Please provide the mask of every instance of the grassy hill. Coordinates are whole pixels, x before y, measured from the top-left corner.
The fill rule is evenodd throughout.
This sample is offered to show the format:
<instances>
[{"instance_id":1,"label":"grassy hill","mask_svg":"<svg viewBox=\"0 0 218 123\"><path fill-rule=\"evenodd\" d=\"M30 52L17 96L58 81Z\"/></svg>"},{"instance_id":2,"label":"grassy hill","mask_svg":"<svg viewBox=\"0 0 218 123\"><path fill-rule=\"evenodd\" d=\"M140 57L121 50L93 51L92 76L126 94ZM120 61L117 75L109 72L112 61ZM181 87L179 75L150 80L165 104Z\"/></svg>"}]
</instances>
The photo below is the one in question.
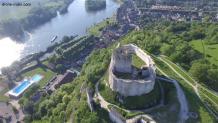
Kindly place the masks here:
<instances>
[{"instance_id":1,"label":"grassy hill","mask_svg":"<svg viewBox=\"0 0 218 123\"><path fill-rule=\"evenodd\" d=\"M218 65L218 53L217 55L218 51L218 44L209 45L204 43L204 40L203 43L204 47L203 48L202 43L200 40L195 40L190 42L193 48L197 50L203 54L204 54L204 49L205 47L205 51L206 57L211 63Z\"/></svg>"},{"instance_id":2,"label":"grassy hill","mask_svg":"<svg viewBox=\"0 0 218 123\"><path fill-rule=\"evenodd\" d=\"M87 102L86 93L85 89L87 88L93 89L95 85L104 75L108 68L110 61L110 57L113 50L117 45L115 42L113 45L107 48L95 50L87 59L81 71L81 74L72 82L62 86L56 91L50 95L46 95L39 103L33 105L34 111L31 115L31 119L28 121L38 121L42 120L51 121L60 121L72 119L76 123L86 122L89 123L103 123L110 122L107 118L108 114L104 112L104 118L99 112L101 109L96 101L96 112L91 112L88 107ZM197 24L195 25L191 25L184 23L164 24L160 23L159 25L152 25L140 31L134 31L125 36L121 39L117 41L122 45L131 43L135 44L141 48L141 49L150 53L158 55L163 54L169 56L169 59L178 64L182 67L186 67L186 69L190 69L192 66L192 62L195 61L202 60L202 54L194 49L190 43L192 41L197 40L194 38L198 38L201 33L195 31L203 26ZM158 59L154 59L156 65L160 68L172 78L176 79L182 87L188 100L190 111L196 113L198 116L198 118L189 118L187 122L215 122L215 118L210 113L207 109L204 102L199 99L192 87L191 87L173 71L168 66ZM162 116L160 120L164 119L171 120L167 122L173 122L173 120L177 120L175 116L166 111L171 108L166 107L150 113L158 117L159 118L156 112L166 112ZM170 98L176 95L177 94L173 91L169 92ZM176 98L171 98L173 100L170 101L168 106L176 102ZM134 62L137 65L142 63L139 61L134 61ZM214 65L212 69L217 69ZM170 119L168 115L170 115ZM66 45L69 46L70 44Z\"/></svg>"}]
</instances>

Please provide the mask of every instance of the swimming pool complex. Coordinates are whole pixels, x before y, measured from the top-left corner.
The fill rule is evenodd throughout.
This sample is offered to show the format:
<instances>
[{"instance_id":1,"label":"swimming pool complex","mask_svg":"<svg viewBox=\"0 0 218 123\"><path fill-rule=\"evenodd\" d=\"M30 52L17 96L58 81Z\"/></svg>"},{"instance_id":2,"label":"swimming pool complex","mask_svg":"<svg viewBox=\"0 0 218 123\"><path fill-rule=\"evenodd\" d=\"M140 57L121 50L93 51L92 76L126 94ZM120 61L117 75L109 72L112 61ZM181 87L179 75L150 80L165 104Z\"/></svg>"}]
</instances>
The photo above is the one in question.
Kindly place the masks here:
<instances>
[{"instance_id":1,"label":"swimming pool complex","mask_svg":"<svg viewBox=\"0 0 218 123\"><path fill-rule=\"evenodd\" d=\"M13 96L14 97L18 97L28 88L34 83L36 83L40 81L43 77L42 75L37 74L35 75L29 79L25 79L20 83L22 84L20 84L11 90L9 91L9 95Z\"/></svg>"}]
</instances>

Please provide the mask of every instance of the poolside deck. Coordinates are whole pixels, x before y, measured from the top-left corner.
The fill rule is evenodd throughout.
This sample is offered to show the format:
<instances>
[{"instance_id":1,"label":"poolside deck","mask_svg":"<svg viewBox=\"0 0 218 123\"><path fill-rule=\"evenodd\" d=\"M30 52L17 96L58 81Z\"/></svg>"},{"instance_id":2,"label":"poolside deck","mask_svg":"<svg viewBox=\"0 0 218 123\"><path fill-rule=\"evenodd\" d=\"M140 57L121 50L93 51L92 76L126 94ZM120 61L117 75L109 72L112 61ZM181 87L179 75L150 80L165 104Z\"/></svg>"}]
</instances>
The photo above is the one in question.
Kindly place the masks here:
<instances>
[{"instance_id":1,"label":"poolside deck","mask_svg":"<svg viewBox=\"0 0 218 123\"><path fill-rule=\"evenodd\" d=\"M23 79L19 85L15 87L11 90L8 92L8 93L11 98L15 98L16 99L22 96L23 92L27 89L32 85L35 83L38 83L41 79L42 81L43 76L38 74L35 74L35 75L28 79Z\"/></svg>"}]
</instances>

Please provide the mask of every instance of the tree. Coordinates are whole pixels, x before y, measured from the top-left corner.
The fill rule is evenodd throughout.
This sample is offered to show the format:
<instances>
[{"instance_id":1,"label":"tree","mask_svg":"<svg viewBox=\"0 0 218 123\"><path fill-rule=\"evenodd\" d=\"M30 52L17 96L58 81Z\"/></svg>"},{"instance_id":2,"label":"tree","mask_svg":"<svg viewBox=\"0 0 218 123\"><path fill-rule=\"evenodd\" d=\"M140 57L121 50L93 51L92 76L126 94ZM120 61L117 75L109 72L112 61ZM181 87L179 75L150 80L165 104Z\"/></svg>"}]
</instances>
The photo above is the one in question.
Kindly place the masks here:
<instances>
[{"instance_id":1,"label":"tree","mask_svg":"<svg viewBox=\"0 0 218 123\"><path fill-rule=\"evenodd\" d=\"M196 63L193 63L189 71L190 73L197 81L202 82L206 82L207 80L207 72L210 67L209 65L202 63L198 62L194 62Z\"/></svg>"},{"instance_id":2,"label":"tree","mask_svg":"<svg viewBox=\"0 0 218 123\"><path fill-rule=\"evenodd\" d=\"M56 63L57 59L56 61L57 58L56 55L54 55L48 58L49 63Z\"/></svg>"},{"instance_id":3,"label":"tree","mask_svg":"<svg viewBox=\"0 0 218 123\"><path fill-rule=\"evenodd\" d=\"M168 56L172 53L173 50L174 52L174 49L172 45L167 44L163 44L161 48L160 49L161 53Z\"/></svg>"},{"instance_id":4,"label":"tree","mask_svg":"<svg viewBox=\"0 0 218 123\"><path fill-rule=\"evenodd\" d=\"M26 112L31 115L33 115L34 111L34 103L32 101L26 100L25 99L23 107Z\"/></svg>"},{"instance_id":5,"label":"tree","mask_svg":"<svg viewBox=\"0 0 218 123\"><path fill-rule=\"evenodd\" d=\"M65 105L69 103L68 102L71 100L70 96L66 95L65 94L62 100L62 101Z\"/></svg>"},{"instance_id":6,"label":"tree","mask_svg":"<svg viewBox=\"0 0 218 123\"><path fill-rule=\"evenodd\" d=\"M203 30L204 29L198 29L194 30L190 32L191 34L191 38L196 40L199 39L203 39L207 36L206 35Z\"/></svg>"},{"instance_id":7,"label":"tree","mask_svg":"<svg viewBox=\"0 0 218 123\"><path fill-rule=\"evenodd\" d=\"M62 39L63 42L68 42L70 39L70 37L66 36L65 35Z\"/></svg>"},{"instance_id":8,"label":"tree","mask_svg":"<svg viewBox=\"0 0 218 123\"><path fill-rule=\"evenodd\" d=\"M208 76L209 80L212 80L210 81L218 84L218 69L211 69L209 70L208 71Z\"/></svg>"},{"instance_id":9,"label":"tree","mask_svg":"<svg viewBox=\"0 0 218 123\"><path fill-rule=\"evenodd\" d=\"M218 91L218 69L216 68L217 69L212 69L208 70L208 75L207 76L209 77L207 77L209 81L208 85L213 89L216 91Z\"/></svg>"},{"instance_id":10,"label":"tree","mask_svg":"<svg viewBox=\"0 0 218 123\"><path fill-rule=\"evenodd\" d=\"M45 116L47 114L47 110L50 110L48 109L47 108L47 101L42 101L44 102L40 103L39 108L39 115L41 116Z\"/></svg>"},{"instance_id":11,"label":"tree","mask_svg":"<svg viewBox=\"0 0 218 123\"><path fill-rule=\"evenodd\" d=\"M65 68L63 64L57 64L56 66L56 70L61 73L63 73L65 70Z\"/></svg>"}]
</instances>

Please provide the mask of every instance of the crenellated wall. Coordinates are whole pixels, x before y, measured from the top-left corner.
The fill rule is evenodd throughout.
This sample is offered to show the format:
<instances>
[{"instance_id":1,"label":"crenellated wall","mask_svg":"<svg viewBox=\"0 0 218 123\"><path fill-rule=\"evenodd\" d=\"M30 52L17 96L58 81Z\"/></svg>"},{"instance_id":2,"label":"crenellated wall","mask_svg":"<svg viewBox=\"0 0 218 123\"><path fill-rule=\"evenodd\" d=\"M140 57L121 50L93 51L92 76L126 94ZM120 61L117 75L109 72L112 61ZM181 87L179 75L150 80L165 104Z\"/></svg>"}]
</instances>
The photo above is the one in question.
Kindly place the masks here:
<instances>
[{"instance_id":1,"label":"crenellated wall","mask_svg":"<svg viewBox=\"0 0 218 123\"><path fill-rule=\"evenodd\" d=\"M116 49L112 55L111 60L111 62L109 68L109 82L110 88L114 91L119 92L121 95L126 96L136 96L144 94L146 94L152 91L154 87L155 81L156 76L154 63L150 56L145 53L139 48L136 46L132 44L128 44L120 47ZM116 71L126 73L131 73L132 71L132 64L131 54L135 53L133 54L135 54L145 62L148 69L149 76L144 79L135 80L125 79L118 78L114 73L114 71Z\"/></svg>"}]
</instances>

